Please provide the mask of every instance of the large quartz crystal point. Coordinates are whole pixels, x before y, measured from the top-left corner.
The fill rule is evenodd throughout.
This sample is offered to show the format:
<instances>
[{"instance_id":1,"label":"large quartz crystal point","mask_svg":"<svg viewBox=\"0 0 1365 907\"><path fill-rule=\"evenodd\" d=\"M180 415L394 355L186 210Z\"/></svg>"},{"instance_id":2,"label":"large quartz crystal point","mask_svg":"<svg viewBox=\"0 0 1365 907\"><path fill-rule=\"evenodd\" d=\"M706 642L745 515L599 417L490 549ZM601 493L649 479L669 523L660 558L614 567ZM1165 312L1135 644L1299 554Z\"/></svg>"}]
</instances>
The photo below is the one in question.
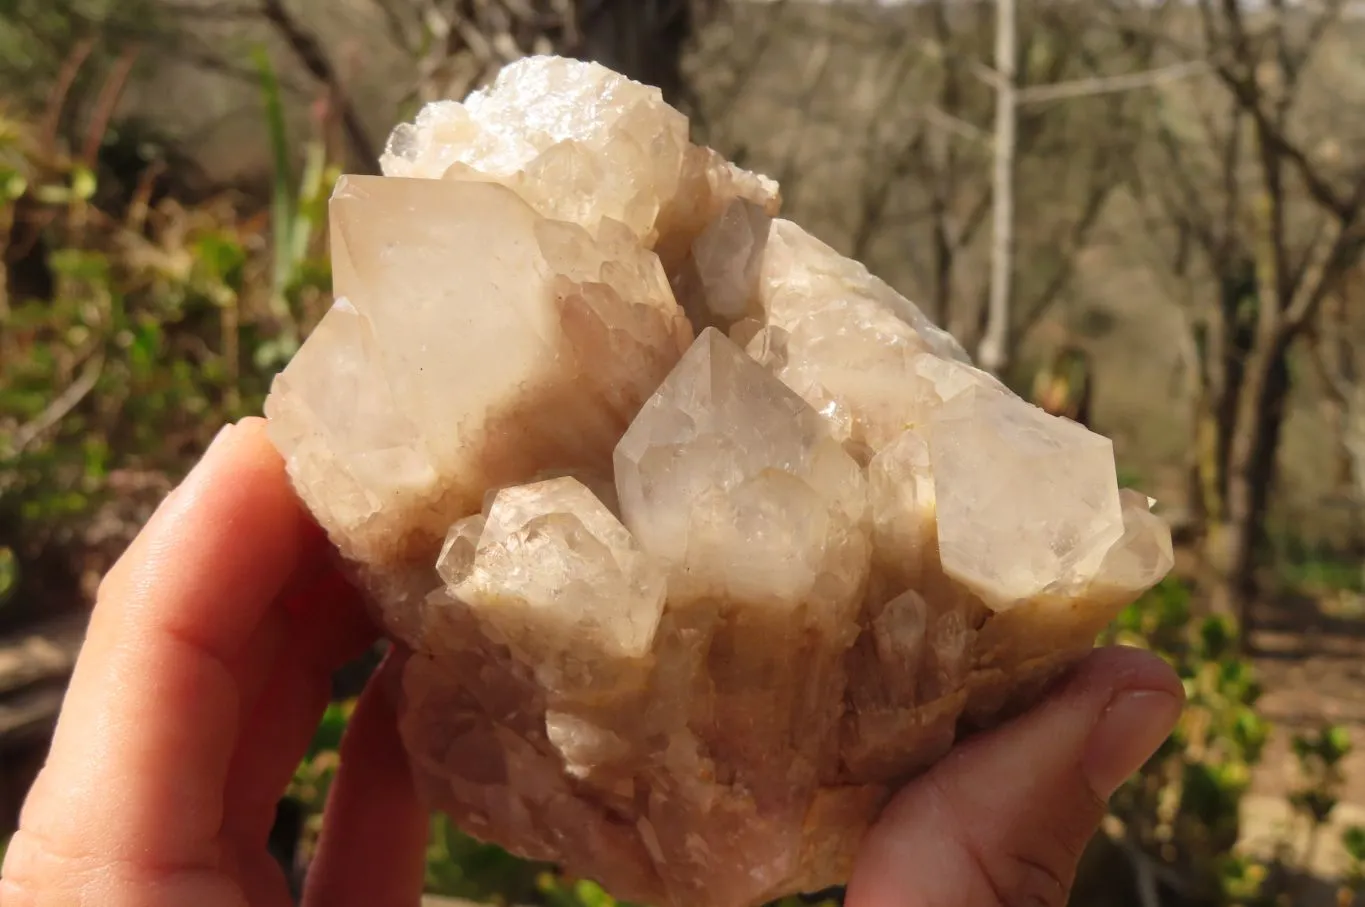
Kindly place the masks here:
<instances>
[{"instance_id":1,"label":"large quartz crystal point","mask_svg":"<svg viewBox=\"0 0 1365 907\"><path fill-rule=\"evenodd\" d=\"M980 676L969 709L975 719L998 714L1005 702L1018 708L1031 704L1042 684L1091 649L1095 638L1114 618L1120 610L1163 579L1175 565L1170 533L1165 521L1151 512L1151 500L1136 492L1124 489L1119 495L1122 518L1121 537L1108 548L1096 569L1072 573L1032 600L991 618L982 628L976 643L976 666Z\"/></svg>"},{"instance_id":2,"label":"large quartz crystal point","mask_svg":"<svg viewBox=\"0 0 1365 907\"><path fill-rule=\"evenodd\" d=\"M1091 647L1096 635L1118 611L1170 569L1169 534L1138 497L1118 490L1111 442L1073 422L1051 416L991 383L979 383L950 394L926 413L927 423L907 430L873 456L868 468L873 506L874 572L864 631L849 660L851 710L845 718L845 761L855 778L902 778L951 747L962 714L973 724L993 723L1009 710L1032 702L1047 682Z\"/></svg>"},{"instance_id":3,"label":"large quartz crystal point","mask_svg":"<svg viewBox=\"0 0 1365 907\"><path fill-rule=\"evenodd\" d=\"M671 739L668 768L658 776L648 815L664 856L660 868L678 904L708 902L707 888L738 904L780 894L798 872L807 812L818 784L838 777L837 725L842 708L842 656L855 637L869 559L864 523L865 489L861 472L810 407L715 329L705 330L631 426L616 451L616 473L623 518L646 551L660 560L668 572L669 608L661 660L656 718ZM697 771L715 783L698 784Z\"/></svg>"},{"instance_id":4,"label":"large quartz crystal point","mask_svg":"<svg viewBox=\"0 0 1365 907\"><path fill-rule=\"evenodd\" d=\"M625 427L688 345L690 332L655 256L635 243L591 236L579 226L546 219L503 185L349 176L338 185L331 206L334 271L339 301L277 381L266 407L274 439L302 496L348 557L369 569L424 560L427 572L451 521L478 510L486 489L528 480L551 468L609 475L611 452Z\"/></svg>"},{"instance_id":5,"label":"large quartz crystal point","mask_svg":"<svg viewBox=\"0 0 1365 907\"><path fill-rule=\"evenodd\" d=\"M1125 532L1111 441L1072 421L1050 415L1016 397L974 389L953 399L939 412L929 428L940 558L945 572L981 598L994 611L1004 611L1036 598L1072 577L1096 577L1107 553Z\"/></svg>"},{"instance_id":6,"label":"large quartz crystal point","mask_svg":"<svg viewBox=\"0 0 1365 907\"><path fill-rule=\"evenodd\" d=\"M971 661L964 714L972 725L991 723L1035 700L1047 683L1091 648L1095 637L1123 607L1164 576L1171 566L1169 530L1150 513L1147 499L1118 489L1111 441L1069 420L1052 416L1013 395L979 387L954 396L937 411L925 432L930 455L937 534L936 555L919 584L934 601L955 603L971 627Z\"/></svg>"}]
</instances>

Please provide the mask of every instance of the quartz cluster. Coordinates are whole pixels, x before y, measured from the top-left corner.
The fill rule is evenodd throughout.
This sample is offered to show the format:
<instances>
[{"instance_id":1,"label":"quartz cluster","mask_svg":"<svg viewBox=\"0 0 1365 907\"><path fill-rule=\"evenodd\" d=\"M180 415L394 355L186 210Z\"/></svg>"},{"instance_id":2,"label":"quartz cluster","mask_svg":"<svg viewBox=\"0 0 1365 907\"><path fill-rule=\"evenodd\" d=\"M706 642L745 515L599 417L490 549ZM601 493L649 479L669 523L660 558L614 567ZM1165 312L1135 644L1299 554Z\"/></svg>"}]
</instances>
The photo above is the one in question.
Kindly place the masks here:
<instances>
[{"instance_id":1,"label":"quartz cluster","mask_svg":"<svg viewBox=\"0 0 1365 907\"><path fill-rule=\"evenodd\" d=\"M1089 650L1098 630L1171 567L1170 536L1146 497L1119 488L1110 441L1031 406L972 364L960 346L887 285L779 215L778 187L689 142L687 121L651 90L595 65L544 57L522 60L464 103L436 103L393 133L380 176L343 179L330 207L337 302L276 382L265 409L296 490L332 538L390 634L406 651L401 730L424 793L470 833L600 882L624 899L660 907L742 907L843 882L862 833L895 788L945 754L959 736L1025 708L1054 676Z\"/></svg>"}]
</instances>

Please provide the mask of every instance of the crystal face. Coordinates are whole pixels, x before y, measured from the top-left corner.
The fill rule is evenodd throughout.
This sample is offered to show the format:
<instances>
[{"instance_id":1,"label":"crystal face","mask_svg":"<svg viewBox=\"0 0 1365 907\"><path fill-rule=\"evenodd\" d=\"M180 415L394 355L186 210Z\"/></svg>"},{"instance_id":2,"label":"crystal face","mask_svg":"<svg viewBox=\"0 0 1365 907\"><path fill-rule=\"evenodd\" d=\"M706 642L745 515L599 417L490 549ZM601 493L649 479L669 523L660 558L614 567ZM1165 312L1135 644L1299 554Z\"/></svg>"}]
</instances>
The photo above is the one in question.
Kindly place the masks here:
<instances>
[{"instance_id":1,"label":"crystal face","mask_svg":"<svg viewBox=\"0 0 1365 907\"><path fill-rule=\"evenodd\" d=\"M388 633L413 655L405 663L400 728L423 793L469 833L600 882L619 898L660 907L743 907L844 882L862 834L895 788L948 752L960 736L1028 706L1118 612L1171 568L1170 534L1142 495L1118 488L1110 442L1080 426L1042 413L972 365L960 346L896 291L780 215L778 187L689 142L687 121L651 90L592 64L537 57L508 66L493 86L461 103L435 103L393 134L380 177L345 178L331 202L336 303L276 382L265 409L296 490L335 543Z\"/></svg>"}]
</instances>

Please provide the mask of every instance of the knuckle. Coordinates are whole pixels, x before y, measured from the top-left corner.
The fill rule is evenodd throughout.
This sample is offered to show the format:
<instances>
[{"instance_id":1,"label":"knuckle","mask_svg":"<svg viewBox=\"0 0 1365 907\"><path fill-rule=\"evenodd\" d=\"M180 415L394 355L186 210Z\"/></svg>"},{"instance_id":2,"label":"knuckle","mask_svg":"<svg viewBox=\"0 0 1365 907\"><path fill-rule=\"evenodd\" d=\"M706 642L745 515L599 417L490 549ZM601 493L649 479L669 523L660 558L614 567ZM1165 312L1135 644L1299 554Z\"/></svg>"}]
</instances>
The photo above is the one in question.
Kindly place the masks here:
<instances>
[{"instance_id":1,"label":"knuckle","mask_svg":"<svg viewBox=\"0 0 1365 907\"><path fill-rule=\"evenodd\" d=\"M1068 900L1070 885L1069 871L1065 876L1052 859L1045 859L1023 853L1008 855L1004 875L1009 877L1002 886L1005 897L1001 900L1000 907L1064 907Z\"/></svg>"},{"instance_id":2,"label":"knuckle","mask_svg":"<svg viewBox=\"0 0 1365 907\"><path fill-rule=\"evenodd\" d=\"M985 883L991 894L991 907L1065 907L1069 898L1071 872L1063 868L1064 864L1056 862L1053 854L1041 854L1032 849L985 853L979 846L969 842L963 842L977 874Z\"/></svg>"},{"instance_id":3,"label":"knuckle","mask_svg":"<svg viewBox=\"0 0 1365 907\"><path fill-rule=\"evenodd\" d=\"M1077 866L1103 811L1077 802L1073 807L1043 818L1025 831L1011 836L1009 845L999 856L996 890L1006 895L1000 901L1001 907L1063 907L1067 904Z\"/></svg>"},{"instance_id":4,"label":"knuckle","mask_svg":"<svg viewBox=\"0 0 1365 907\"><path fill-rule=\"evenodd\" d=\"M7 896L12 891L35 899L40 895L56 895L69 890L82 873L70 856L62 853L45 838L21 827L11 838L0 873L9 889Z\"/></svg>"},{"instance_id":5,"label":"knuckle","mask_svg":"<svg viewBox=\"0 0 1365 907\"><path fill-rule=\"evenodd\" d=\"M957 841L970 861L972 869L990 892L992 907L1066 907L1077 866L1105 811L1104 806L1092 797L1078 792L1073 796L1062 796L1033 816L1020 816L1006 828L972 829L957 823Z\"/></svg>"},{"instance_id":6,"label":"knuckle","mask_svg":"<svg viewBox=\"0 0 1365 907\"><path fill-rule=\"evenodd\" d=\"M137 861L86 851L69 841L21 826L12 837L0 873L0 903L5 907L31 905L95 904L105 907L150 907L244 903L232 879L217 867L143 865Z\"/></svg>"}]
</instances>

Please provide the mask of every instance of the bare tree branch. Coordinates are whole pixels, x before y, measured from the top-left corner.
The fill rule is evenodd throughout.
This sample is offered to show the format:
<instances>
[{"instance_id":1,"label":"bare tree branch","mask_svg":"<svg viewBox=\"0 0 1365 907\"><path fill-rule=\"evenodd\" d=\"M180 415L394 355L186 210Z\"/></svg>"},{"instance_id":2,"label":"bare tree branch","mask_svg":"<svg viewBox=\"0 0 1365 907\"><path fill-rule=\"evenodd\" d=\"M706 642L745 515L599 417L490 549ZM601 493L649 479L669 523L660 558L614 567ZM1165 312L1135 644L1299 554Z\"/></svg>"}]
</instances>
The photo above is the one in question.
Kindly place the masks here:
<instances>
[{"instance_id":1,"label":"bare tree branch","mask_svg":"<svg viewBox=\"0 0 1365 907\"><path fill-rule=\"evenodd\" d=\"M1331 241L1315 244L1321 252L1308 258L1295 295L1288 305L1284 318L1284 331L1294 337L1313 321L1327 296L1336 289L1336 285L1343 271L1359 261L1365 246L1365 236L1351 229L1356 225L1332 222L1329 235Z\"/></svg>"},{"instance_id":2,"label":"bare tree branch","mask_svg":"<svg viewBox=\"0 0 1365 907\"><path fill-rule=\"evenodd\" d=\"M997 69L977 59L973 58L966 61L967 70L983 84L995 90L999 89L1003 83L1001 75ZM928 57L942 61L946 61L948 51L941 41L921 40L916 43L920 50Z\"/></svg>"},{"instance_id":3,"label":"bare tree branch","mask_svg":"<svg viewBox=\"0 0 1365 907\"><path fill-rule=\"evenodd\" d=\"M390 37L397 46L415 58L420 52L420 35L414 35L412 22L406 20L397 7L402 0L372 0L373 4L378 10L383 18Z\"/></svg>"},{"instance_id":4,"label":"bare tree branch","mask_svg":"<svg viewBox=\"0 0 1365 907\"><path fill-rule=\"evenodd\" d=\"M808 119L804 114L818 92L830 67L832 58L832 41L824 40L819 43L813 51L803 74L803 83L798 102L790 106L797 119L796 135L788 139L786 157L778 171L778 183L785 186L793 180L804 145L803 139Z\"/></svg>"},{"instance_id":5,"label":"bare tree branch","mask_svg":"<svg viewBox=\"0 0 1365 907\"><path fill-rule=\"evenodd\" d=\"M998 374L1008 363L1011 329L1011 300L1014 274L1015 216L1014 191L1017 163L1018 101L1016 0L998 0L996 7L997 24L995 56L996 86L994 143L992 240L988 310L979 355L982 367Z\"/></svg>"},{"instance_id":6,"label":"bare tree branch","mask_svg":"<svg viewBox=\"0 0 1365 907\"><path fill-rule=\"evenodd\" d=\"M103 353L97 353L88 360L77 379L57 396L36 418L18 427L11 440L12 455L20 454L60 422L93 391L102 374L105 360Z\"/></svg>"},{"instance_id":7,"label":"bare tree branch","mask_svg":"<svg viewBox=\"0 0 1365 907\"><path fill-rule=\"evenodd\" d=\"M1207 73L1210 68L1206 61L1196 60L1181 63L1148 71L1114 76L1089 78L1049 85L1041 85L1021 89L1018 94L1019 103L1025 105L1044 103L1053 101L1125 92L1171 83Z\"/></svg>"},{"instance_id":8,"label":"bare tree branch","mask_svg":"<svg viewBox=\"0 0 1365 907\"><path fill-rule=\"evenodd\" d=\"M924 105L917 111L927 122L952 134L989 148L993 145L994 140L991 133L967 121L948 113L934 105Z\"/></svg>"}]
</instances>

